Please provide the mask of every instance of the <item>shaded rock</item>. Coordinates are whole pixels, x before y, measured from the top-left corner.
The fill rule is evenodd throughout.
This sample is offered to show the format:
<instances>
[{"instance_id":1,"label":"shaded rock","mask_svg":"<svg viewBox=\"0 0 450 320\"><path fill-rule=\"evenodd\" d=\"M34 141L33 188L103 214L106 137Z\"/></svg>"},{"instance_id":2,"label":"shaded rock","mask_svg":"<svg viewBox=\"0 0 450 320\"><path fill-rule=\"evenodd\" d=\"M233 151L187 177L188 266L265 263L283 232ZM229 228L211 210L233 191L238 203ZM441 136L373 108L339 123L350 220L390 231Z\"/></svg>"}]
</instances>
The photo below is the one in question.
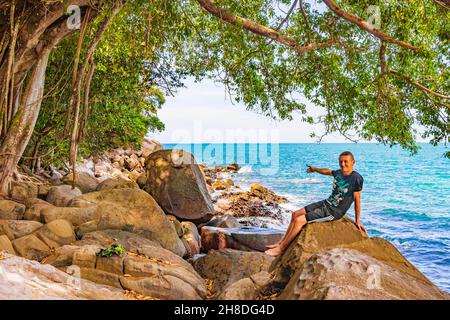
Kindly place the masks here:
<instances>
[{"instance_id":1,"label":"shaded rock","mask_svg":"<svg viewBox=\"0 0 450 320\"><path fill-rule=\"evenodd\" d=\"M187 253L186 254L185 258L193 257L196 254L200 253L201 242L201 238L198 232L198 230L195 224L189 221L185 221L181 222L181 224L182 229L183 227L184 233L182 237L182 240L185 245Z\"/></svg>"},{"instance_id":2,"label":"shaded rock","mask_svg":"<svg viewBox=\"0 0 450 320\"><path fill-rule=\"evenodd\" d=\"M80 267L87 268L95 268L96 264L97 256L96 254L102 249L102 246L98 245L84 245L75 250L72 254L72 264Z\"/></svg>"},{"instance_id":3,"label":"shaded rock","mask_svg":"<svg viewBox=\"0 0 450 320\"><path fill-rule=\"evenodd\" d=\"M165 300L201 300L201 298L193 288L187 283L177 278L172 276L158 277L130 278L122 276L120 279L121 284L124 289L132 290L139 293L153 298Z\"/></svg>"},{"instance_id":4,"label":"shaded rock","mask_svg":"<svg viewBox=\"0 0 450 320\"><path fill-rule=\"evenodd\" d=\"M76 237L77 239L81 239L84 235L88 233L97 231L98 227L98 220L93 220L86 222L75 227L75 231Z\"/></svg>"},{"instance_id":5,"label":"shaded rock","mask_svg":"<svg viewBox=\"0 0 450 320\"><path fill-rule=\"evenodd\" d=\"M118 275L122 275L124 272L124 257L118 256L105 257L97 256L96 265L96 269L111 273L117 274Z\"/></svg>"},{"instance_id":6,"label":"shaded rock","mask_svg":"<svg viewBox=\"0 0 450 320\"><path fill-rule=\"evenodd\" d=\"M178 236L181 237L183 236L184 232L183 228L182 228L181 224L177 219L175 216L171 215L166 215L169 220L173 225L175 229Z\"/></svg>"},{"instance_id":7,"label":"shaded rock","mask_svg":"<svg viewBox=\"0 0 450 320\"><path fill-rule=\"evenodd\" d=\"M137 154L131 154L130 156L125 158L124 163L125 170L126 169L130 171L130 173L137 169L140 169L140 165L139 158L135 155Z\"/></svg>"},{"instance_id":8,"label":"shaded rock","mask_svg":"<svg viewBox=\"0 0 450 320\"><path fill-rule=\"evenodd\" d=\"M192 154L182 150L169 150L154 151L146 160L146 169L147 181L145 189L157 202L165 212L187 220L197 220L209 215L211 216L214 211L204 178Z\"/></svg>"},{"instance_id":9,"label":"shaded rock","mask_svg":"<svg viewBox=\"0 0 450 320\"><path fill-rule=\"evenodd\" d=\"M377 237L373 237L361 241L355 242L349 244L341 245L339 247L355 249L380 261L399 271L407 274L422 281L432 284L432 282L427 278L414 266L388 241Z\"/></svg>"},{"instance_id":10,"label":"shaded rock","mask_svg":"<svg viewBox=\"0 0 450 320\"><path fill-rule=\"evenodd\" d=\"M122 290L104 286L88 281L82 279L78 279L63 272L50 265L44 265L37 262L14 256L1 252L6 257L0 261L0 273L2 276L2 281L0 281L0 299L23 299L27 300L32 299L40 299L44 300L53 299L86 299L90 300L127 299Z\"/></svg>"},{"instance_id":11,"label":"shaded rock","mask_svg":"<svg viewBox=\"0 0 450 320\"><path fill-rule=\"evenodd\" d=\"M158 141L150 139L145 139L141 150L141 157L147 158L150 154L156 151L162 150L163 149L162 145Z\"/></svg>"},{"instance_id":12,"label":"shaded rock","mask_svg":"<svg viewBox=\"0 0 450 320\"><path fill-rule=\"evenodd\" d=\"M52 186L53 185L47 184L42 184L38 185L38 198L42 199L46 199L47 196L49 191Z\"/></svg>"},{"instance_id":13,"label":"shaded rock","mask_svg":"<svg viewBox=\"0 0 450 320\"><path fill-rule=\"evenodd\" d=\"M79 189L75 187L74 189L69 185L61 185L57 186L51 187L47 195L46 200L48 202L58 207L67 207L72 199L81 195L82 193Z\"/></svg>"},{"instance_id":14,"label":"shaded rock","mask_svg":"<svg viewBox=\"0 0 450 320\"><path fill-rule=\"evenodd\" d=\"M101 284L122 289L122 287L119 280L119 276L116 274L103 271L98 269L88 268L80 268L80 276L84 279L94 282L98 284Z\"/></svg>"},{"instance_id":15,"label":"shaded rock","mask_svg":"<svg viewBox=\"0 0 450 320\"><path fill-rule=\"evenodd\" d=\"M25 205L13 201L7 200L0 200L0 219L11 220L21 220L23 217L25 210Z\"/></svg>"},{"instance_id":16,"label":"shaded rock","mask_svg":"<svg viewBox=\"0 0 450 320\"><path fill-rule=\"evenodd\" d=\"M207 293L205 283L190 264L179 256L170 251L163 248L157 243L132 233L118 230L103 230L89 233L84 235L82 240L74 242L74 246L64 246L59 248L50 256L43 260L48 263L64 268L72 264L81 268L81 277L101 283L116 286L118 277L123 288L134 291L139 294L165 299L196 299L205 298ZM123 246L126 252L123 257L100 257L95 254L115 241Z\"/></svg>"},{"instance_id":17,"label":"shaded rock","mask_svg":"<svg viewBox=\"0 0 450 320\"><path fill-rule=\"evenodd\" d=\"M244 278L231 284L222 292L220 294L217 298L217 300L256 300L258 295L257 290L253 282L250 278Z\"/></svg>"},{"instance_id":18,"label":"shaded rock","mask_svg":"<svg viewBox=\"0 0 450 320\"><path fill-rule=\"evenodd\" d=\"M76 174L75 185L82 193L86 193L96 191L96 189L99 183L97 179L86 172L77 172ZM73 175L73 173L70 173L63 177L63 183L67 184L68 185L72 185Z\"/></svg>"},{"instance_id":19,"label":"shaded rock","mask_svg":"<svg viewBox=\"0 0 450 320\"><path fill-rule=\"evenodd\" d=\"M39 261L51 254L50 248L34 234L31 234L17 239L12 241L13 246L16 252L21 256L28 259L33 260Z\"/></svg>"},{"instance_id":20,"label":"shaded rock","mask_svg":"<svg viewBox=\"0 0 450 320\"><path fill-rule=\"evenodd\" d=\"M80 225L97 218L96 209L95 205L92 207L81 208L73 207L52 207L41 209L40 213L41 215L41 220L47 223L55 220L62 219L66 220L70 222L76 226Z\"/></svg>"},{"instance_id":21,"label":"shaded rock","mask_svg":"<svg viewBox=\"0 0 450 320\"><path fill-rule=\"evenodd\" d=\"M191 268L186 268L182 265L173 264L161 259L156 260L145 256L131 256L128 254L124 261L124 273L136 277L150 277L155 278L161 277L167 280L170 277L175 277L191 287L196 293L202 297L206 297L207 292L204 280ZM171 299L176 299L173 295Z\"/></svg>"},{"instance_id":22,"label":"shaded rock","mask_svg":"<svg viewBox=\"0 0 450 320\"><path fill-rule=\"evenodd\" d=\"M85 243L94 244L105 247L115 242L119 242L124 247L126 251L144 255L152 258L165 260L174 264L182 265L186 268L193 270L192 266L184 260L178 255L166 249L162 248L158 242L150 240L140 235L125 231L110 229L112 230L106 230L91 232L84 235L81 242L80 240L76 243Z\"/></svg>"},{"instance_id":23,"label":"shaded rock","mask_svg":"<svg viewBox=\"0 0 450 320\"><path fill-rule=\"evenodd\" d=\"M236 172L239 171L240 167L237 163L232 163L226 167L227 170Z\"/></svg>"},{"instance_id":24,"label":"shaded rock","mask_svg":"<svg viewBox=\"0 0 450 320\"><path fill-rule=\"evenodd\" d=\"M10 198L16 201L22 202L27 200L28 199L33 198L37 198L38 196L38 188L36 184L27 182L17 181L13 181L11 182L10 191Z\"/></svg>"},{"instance_id":25,"label":"shaded rock","mask_svg":"<svg viewBox=\"0 0 450 320\"><path fill-rule=\"evenodd\" d=\"M235 184L233 182L231 179L218 179L211 184L213 185L211 185L214 190L223 190L227 189Z\"/></svg>"},{"instance_id":26,"label":"shaded rock","mask_svg":"<svg viewBox=\"0 0 450 320\"><path fill-rule=\"evenodd\" d=\"M53 207L55 207L53 205L43 200L36 198L31 198L33 199L29 199L26 203L27 208L23 216L23 219L32 221L43 222L42 218L41 217L41 213L42 209Z\"/></svg>"},{"instance_id":27,"label":"shaded rock","mask_svg":"<svg viewBox=\"0 0 450 320\"><path fill-rule=\"evenodd\" d=\"M61 219L56 219L43 226L36 234L39 238L51 248L55 248L75 242L75 235L72 224L69 221Z\"/></svg>"},{"instance_id":28,"label":"shaded rock","mask_svg":"<svg viewBox=\"0 0 450 320\"><path fill-rule=\"evenodd\" d=\"M214 216L211 220L206 223L199 225L198 228L200 229L204 226L209 226L223 228L233 228L242 227L242 226L236 218L231 215L227 214L226 214L222 216Z\"/></svg>"},{"instance_id":29,"label":"shaded rock","mask_svg":"<svg viewBox=\"0 0 450 320\"><path fill-rule=\"evenodd\" d=\"M11 242L9 238L5 235L0 235L0 251L3 250L4 250L9 253L14 255L16 254Z\"/></svg>"},{"instance_id":30,"label":"shaded rock","mask_svg":"<svg viewBox=\"0 0 450 320\"><path fill-rule=\"evenodd\" d=\"M142 174L137 170L136 169L132 171L131 171L128 176L128 178L132 180L133 181L137 181L138 177ZM140 188L139 184L138 185Z\"/></svg>"},{"instance_id":31,"label":"shaded rock","mask_svg":"<svg viewBox=\"0 0 450 320\"><path fill-rule=\"evenodd\" d=\"M41 228L43 225L42 223L34 221L18 220L7 220L6 222L11 230L15 239L33 233L37 230Z\"/></svg>"},{"instance_id":32,"label":"shaded rock","mask_svg":"<svg viewBox=\"0 0 450 320\"><path fill-rule=\"evenodd\" d=\"M147 177L145 173L141 174L140 174L136 180L136 182L141 189L144 189L147 179Z\"/></svg>"},{"instance_id":33,"label":"shaded rock","mask_svg":"<svg viewBox=\"0 0 450 320\"><path fill-rule=\"evenodd\" d=\"M132 188L139 189L139 187L137 183L133 181L124 179L122 178L111 178L106 180L105 180L98 185L97 190L98 191L126 188Z\"/></svg>"},{"instance_id":34,"label":"shaded rock","mask_svg":"<svg viewBox=\"0 0 450 320\"><path fill-rule=\"evenodd\" d=\"M211 293L214 297L218 297L222 291L233 283L241 279L248 277L253 274L263 271L267 271L273 258L263 253L255 252L247 252L229 249L220 249L222 250L212 251L206 255L193 261L193 265L196 271L204 278L212 281Z\"/></svg>"},{"instance_id":35,"label":"shaded rock","mask_svg":"<svg viewBox=\"0 0 450 320\"><path fill-rule=\"evenodd\" d=\"M25 204L25 205L27 209L32 207L36 205L42 205L53 206L53 205L42 199L38 198L29 198L22 203Z\"/></svg>"},{"instance_id":36,"label":"shaded rock","mask_svg":"<svg viewBox=\"0 0 450 320\"><path fill-rule=\"evenodd\" d=\"M316 254L307 259L297 272L293 276L278 299L298 299L302 300L309 299L327 300L348 299L369 299L373 300L388 299L449 299L449 295L442 292L436 286L399 271L380 261L353 249L341 248L336 248Z\"/></svg>"},{"instance_id":37,"label":"shaded rock","mask_svg":"<svg viewBox=\"0 0 450 320\"><path fill-rule=\"evenodd\" d=\"M98 230L109 229L117 229L137 233L151 240L157 241L163 247L181 256L185 255L185 249L172 224L155 201L149 194L139 189L110 189L86 194L77 198L75 202L88 203L96 206L95 213Z\"/></svg>"},{"instance_id":38,"label":"shaded rock","mask_svg":"<svg viewBox=\"0 0 450 320\"><path fill-rule=\"evenodd\" d=\"M255 183L251 184L250 189L250 193L249 191L251 197L256 197L260 199L268 202L283 203L287 202L287 198L277 195L272 191L267 188Z\"/></svg>"},{"instance_id":39,"label":"shaded rock","mask_svg":"<svg viewBox=\"0 0 450 320\"><path fill-rule=\"evenodd\" d=\"M260 295L260 291L270 283L271 279L271 275L266 271L262 271L257 273L256 273L247 278L244 278L233 283L222 291L217 300L256 300Z\"/></svg>"},{"instance_id":40,"label":"shaded rock","mask_svg":"<svg viewBox=\"0 0 450 320\"><path fill-rule=\"evenodd\" d=\"M276 202L266 200L254 195L250 192L234 192L224 191L216 202L214 208L218 214L227 214L232 215L235 217L262 217L275 219L281 221L283 212L279 204Z\"/></svg>"},{"instance_id":41,"label":"shaded rock","mask_svg":"<svg viewBox=\"0 0 450 320\"><path fill-rule=\"evenodd\" d=\"M248 251L254 250L259 251L266 251L266 244L272 244L278 242L282 237L284 233L283 231L275 229L249 227L229 228L220 228L207 226L201 228L202 236L202 247L205 251L212 249L230 248Z\"/></svg>"},{"instance_id":42,"label":"shaded rock","mask_svg":"<svg viewBox=\"0 0 450 320\"><path fill-rule=\"evenodd\" d=\"M248 251L252 251L252 249L236 241L231 235L228 228L220 228L214 227L206 226L201 228L201 252L207 252L210 250L214 250L228 248L239 250Z\"/></svg>"},{"instance_id":43,"label":"shaded rock","mask_svg":"<svg viewBox=\"0 0 450 320\"><path fill-rule=\"evenodd\" d=\"M269 271L273 272L277 281L287 283L294 272L297 269L312 255L329 249L363 240L367 238L366 234L358 230L350 218L345 217L339 220L328 222L307 224L296 238L292 242L283 254L277 257L271 266Z\"/></svg>"},{"instance_id":44,"label":"shaded rock","mask_svg":"<svg viewBox=\"0 0 450 320\"><path fill-rule=\"evenodd\" d=\"M41 259L41 263L46 264L50 264L55 267L58 268L64 268L69 266L73 264L73 257L75 252L80 249L80 247L76 245L65 245L55 249L53 253L42 260Z\"/></svg>"},{"instance_id":45,"label":"shaded rock","mask_svg":"<svg viewBox=\"0 0 450 320\"><path fill-rule=\"evenodd\" d=\"M275 229L261 228L242 227L240 228L236 228L230 229L231 236L240 243L252 249L259 251L263 251L267 250L266 245L276 243L283 237L284 231L279 230Z\"/></svg>"},{"instance_id":46,"label":"shaded rock","mask_svg":"<svg viewBox=\"0 0 450 320\"><path fill-rule=\"evenodd\" d=\"M8 239L13 240L14 240L14 233L12 229L11 229L7 220L0 220L0 235L4 235L8 237Z\"/></svg>"}]
</instances>

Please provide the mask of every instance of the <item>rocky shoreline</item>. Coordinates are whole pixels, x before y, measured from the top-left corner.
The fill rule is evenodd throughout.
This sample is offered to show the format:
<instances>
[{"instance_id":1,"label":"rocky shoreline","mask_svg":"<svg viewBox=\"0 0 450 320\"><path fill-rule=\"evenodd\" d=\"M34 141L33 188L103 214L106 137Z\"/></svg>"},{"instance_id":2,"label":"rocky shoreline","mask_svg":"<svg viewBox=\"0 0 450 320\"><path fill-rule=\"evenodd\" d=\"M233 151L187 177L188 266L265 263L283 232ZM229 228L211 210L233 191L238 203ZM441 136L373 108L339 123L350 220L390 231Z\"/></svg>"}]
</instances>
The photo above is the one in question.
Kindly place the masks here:
<instances>
[{"instance_id":1,"label":"rocky shoreline","mask_svg":"<svg viewBox=\"0 0 450 320\"><path fill-rule=\"evenodd\" d=\"M140 151L117 149L97 159L90 159L78 164L74 182L72 174L54 170L45 183L18 181L12 183L9 198L0 201L0 299L236 299L240 300L259 299L449 299L450 295L440 290L418 270L387 240L362 234L347 217L338 221L307 225L284 253L275 259L264 254L265 245L280 240L283 231L265 227L264 218L284 223L281 205L288 200L259 184L252 184L247 192L223 174L239 172L238 164L212 167L197 163L192 155L182 150L165 150L156 141L147 141Z\"/></svg>"}]
</instances>

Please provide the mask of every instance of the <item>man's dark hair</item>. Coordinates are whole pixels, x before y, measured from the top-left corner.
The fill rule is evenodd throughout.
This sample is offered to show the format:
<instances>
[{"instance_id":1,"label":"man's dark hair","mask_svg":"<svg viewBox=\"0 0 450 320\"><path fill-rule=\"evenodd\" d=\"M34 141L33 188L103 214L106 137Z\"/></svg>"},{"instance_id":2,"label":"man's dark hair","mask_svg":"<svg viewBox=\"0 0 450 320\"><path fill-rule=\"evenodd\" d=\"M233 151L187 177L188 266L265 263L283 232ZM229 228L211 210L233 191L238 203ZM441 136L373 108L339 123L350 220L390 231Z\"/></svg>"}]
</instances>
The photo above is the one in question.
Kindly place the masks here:
<instances>
[{"instance_id":1,"label":"man's dark hair","mask_svg":"<svg viewBox=\"0 0 450 320\"><path fill-rule=\"evenodd\" d=\"M353 154L349 151L345 151L343 152L339 155L339 159L341 156L345 156L350 155L353 161L354 159L354 158Z\"/></svg>"}]
</instances>

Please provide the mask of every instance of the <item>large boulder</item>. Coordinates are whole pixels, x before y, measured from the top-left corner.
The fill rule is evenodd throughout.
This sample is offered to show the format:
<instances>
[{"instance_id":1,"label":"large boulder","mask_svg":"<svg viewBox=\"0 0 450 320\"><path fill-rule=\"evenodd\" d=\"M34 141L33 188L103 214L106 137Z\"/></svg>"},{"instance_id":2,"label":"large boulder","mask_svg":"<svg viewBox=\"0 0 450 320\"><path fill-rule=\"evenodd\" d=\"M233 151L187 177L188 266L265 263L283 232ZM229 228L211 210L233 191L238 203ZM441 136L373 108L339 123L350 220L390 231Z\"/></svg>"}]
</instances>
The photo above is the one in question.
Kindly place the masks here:
<instances>
[{"instance_id":1,"label":"large boulder","mask_svg":"<svg viewBox=\"0 0 450 320\"><path fill-rule=\"evenodd\" d=\"M36 235L46 244L51 248L55 248L75 242L75 235L72 224L68 220L58 219L52 221L45 225L36 232Z\"/></svg>"},{"instance_id":2,"label":"large boulder","mask_svg":"<svg viewBox=\"0 0 450 320\"><path fill-rule=\"evenodd\" d=\"M96 190L98 191L114 189L129 188L134 188L138 190L139 186L136 182L122 178L111 178L103 181L98 185Z\"/></svg>"},{"instance_id":3,"label":"large boulder","mask_svg":"<svg viewBox=\"0 0 450 320\"><path fill-rule=\"evenodd\" d=\"M145 158L146 158L152 153L163 149L162 145L158 141L150 139L144 139L143 144L141 151L141 156Z\"/></svg>"},{"instance_id":4,"label":"large boulder","mask_svg":"<svg viewBox=\"0 0 450 320\"><path fill-rule=\"evenodd\" d=\"M202 277L210 281L210 296L217 298L223 290L235 282L239 280L268 269L273 258L263 253L257 252L250 252L228 249L217 250L211 251L206 255L196 259L192 262L195 269Z\"/></svg>"},{"instance_id":5,"label":"large boulder","mask_svg":"<svg viewBox=\"0 0 450 320\"><path fill-rule=\"evenodd\" d=\"M29 220L33 221L42 222L41 213L43 209L54 207L55 206L43 200L37 198L33 198L27 201L27 208L24 213L23 218L25 220Z\"/></svg>"},{"instance_id":6,"label":"large boulder","mask_svg":"<svg viewBox=\"0 0 450 320\"><path fill-rule=\"evenodd\" d=\"M0 300L12 299L23 300L40 299L44 300L49 299L65 299L72 300L77 299L100 300L113 300L128 299L122 290L100 285L92 282L77 278L61 271L50 265L44 265L37 262L10 255L4 251L0 251L2 258L0 261L0 275L2 275L2 281L0 281Z\"/></svg>"},{"instance_id":7,"label":"large boulder","mask_svg":"<svg viewBox=\"0 0 450 320\"><path fill-rule=\"evenodd\" d=\"M13 240L12 243L15 250L19 255L25 258L32 260L40 261L51 254L51 249L41 240L34 234L29 234L31 235L24 236L20 238Z\"/></svg>"},{"instance_id":8,"label":"large boulder","mask_svg":"<svg viewBox=\"0 0 450 320\"><path fill-rule=\"evenodd\" d=\"M9 238L5 235L0 235L0 251L3 250L4 250L9 253L15 255L15 251Z\"/></svg>"},{"instance_id":9,"label":"large boulder","mask_svg":"<svg viewBox=\"0 0 450 320\"><path fill-rule=\"evenodd\" d=\"M10 192L10 198L16 201L23 202L31 198L37 198L38 196L38 185L34 184L34 183L18 181L12 181L11 184L9 194Z\"/></svg>"},{"instance_id":10,"label":"large boulder","mask_svg":"<svg viewBox=\"0 0 450 320\"><path fill-rule=\"evenodd\" d=\"M396 247L386 240L378 237L375 237L348 244L341 245L338 247L348 248L357 250L378 260L401 272L405 273L412 277L429 284L433 283L424 275L401 254Z\"/></svg>"},{"instance_id":11,"label":"large boulder","mask_svg":"<svg viewBox=\"0 0 450 320\"><path fill-rule=\"evenodd\" d=\"M185 254L185 248L182 242L179 238L172 224L153 198L147 193L139 189L131 189L111 189L85 194L75 199L71 204L85 206L90 205L95 206L94 221L90 222L90 230L117 229L141 234L151 240L157 241L163 247L181 256Z\"/></svg>"},{"instance_id":12,"label":"large boulder","mask_svg":"<svg viewBox=\"0 0 450 320\"><path fill-rule=\"evenodd\" d=\"M76 173L75 185L82 193L86 193L96 191L96 189L99 183L97 179L86 172L78 172L80 173ZM70 173L63 178L63 183L67 184L68 185L72 185L73 175L73 173Z\"/></svg>"},{"instance_id":13,"label":"large boulder","mask_svg":"<svg viewBox=\"0 0 450 320\"><path fill-rule=\"evenodd\" d=\"M350 218L344 217L343 219L329 222L307 224L302 230L298 236L294 239L285 252L276 258L270 268L270 271L273 272L276 280L282 283L286 283L297 269L312 255L329 249L367 239L367 235L358 229Z\"/></svg>"},{"instance_id":14,"label":"large boulder","mask_svg":"<svg viewBox=\"0 0 450 320\"><path fill-rule=\"evenodd\" d=\"M83 193L77 187L73 188L69 185L61 185L57 186L51 187L47 195L46 200L48 202L56 206L61 207L67 207L72 199L81 195Z\"/></svg>"},{"instance_id":15,"label":"large boulder","mask_svg":"<svg viewBox=\"0 0 450 320\"><path fill-rule=\"evenodd\" d=\"M14 240L14 233L9 224L7 220L0 220L0 236L3 235L5 235L8 239L13 240Z\"/></svg>"},{"instance_id":16,"label":"large boulder","mask_svg":"<svg viewBox=\"0 0 450 320\"><path fill-rule=\"evenodd\" d=\"M233 249L245 251L253 251L252 249L240 243L233 238L230 233L229 228L221 228L215 227L205 226L201 228L201 251L206 253L211 250L215 250L228 248Z\"/></svg>"},{"instance_id":17,"label":"large boulder","mask_svg":"<svg viewBox=\"0 0 450 320\"><path fill-rule=\"evenodd\" d=\"M284 233L283 231L275 229L249 227L227 228L222 228L205 226L201 228L201 238L203 251L207 252L208 250L215 249L229 248L247 251L266 251L266 245L278 242L282 237Z\"/></svg>"},{"instance_id":18,"label":"large boulder","mask_svg":"<svg viewBox=\"0 0 450 320\"><path fill-rule=\"evenodd\" d=\"M99 283L126 289L148 297L160 299L204 299L207 293L206 286L203 279L199 276L191 265L179 256L170 251L163 248L157 243L136 234L124 231L111 229L86 233L81 240L74 243L57 248L53 254L46 258L43 262L51 264L63 270L72 265L78 266L81 270L80 277ZM101 257L96 254L101 250L113 243L120 243L125 250L124 256Z\"/></svg>"},{"instance_id":19,"label":"large boulder","mask_svg":"<svg viewBox=\"0 0 450 320\"><path fill-rule=\"evenodd\" d=\"M186 248L187 253L185 257L188 258L192 257L197 254L200 253L201 242L201 238L199 233L195 224L189 221L183 221L182 223L181 221L181 226L184 231L182 236L181 238Z\"/></svg>"},{"instance_id":20,"label":"large boulder","mask_svg":"<svg viewBox=\"0 0 450 320\"><path fill-rule=\"evenodd\" d=\"M215 216L209 221L205 223L199 225L198 228L200 229L204 226L209 226L223 228L235 228L243 226L241 225L237 219L233 216L229 214L224 214L226 215L219 216Z\"/></svg>"},{"instance_id":21,"label":"large boulder","mask_svg":"<svg viewBox=\"0 0 450 320\"><path fill-rule=\"evenodd\" d=\"M13 201L7 200L0 200L0 219L11 220L21 220L23 217L26 208L25 205Z\"/></svg>"},{"instance_id":22,"label":"large boulder","mask_svg":"<svg viewBox=\"0 0 450 320\"><path fill-rule=\"evenodd\" d=\"M210 196L208 192L204 178L192 154L183 150L167 149L169 150L162 150L151 153L146 160L146 169L147 181L145 189L157 202L165 212L187 220L198 220L207 217L211 218L214 211Z\"/></svg>"},{"instance_id":23,"label":"large boulder","mask_svg":"<svg viewBox=\"0 0 450 320\"><path fill-rule=\"evenodd\" d=\"M93 220L97 218L96 207L92 206L90 207L80 207L82 208L74 207L50 207L44 208L40 211L41 221L47 223L55 220L62 219L69 221L74 225L77 226Z\"/></svg>"},{"instance_id":24,"label":"large boulder","mask_svg":"<svg viewBox=\"0 0 450 320\"><path fill-rule=\"evenodd\" d=\"M411 276L392 267L381 261L354 249L342 248L336 248L314 255L305 261L292 277L278 299L301 300L309 299L320 300L350 300L362 299L366 300L407 299L449 299L450 295L441 291L434 285Z\"/></svg>"},{"instance_id":25,"label":"large boulder","mask_svg":"<svg viewBox=\"0 0 450 320\"><path fill-rule=\"evenodd\" d=\"M261 296L261 292L271 281L271 275L266 271L262 271L257 273L253 274L246 278L243 278L233 283L229 286L224 289L218 297L218 300L257 300Z\"/></svg>"},{"instance_id":26,"label":"large boulder","mask_svg":"<svg viewBox=\"0 0 450 320\"><path fill-rule=\"evenodd\" d=\"M28 235L33 233L42 227L44 225L41 223L36 221L16 220L8 220L4 221L6 222L9 228L12 232L15 239L19 238L23 236Z\"/></svg>"}]
</instances>

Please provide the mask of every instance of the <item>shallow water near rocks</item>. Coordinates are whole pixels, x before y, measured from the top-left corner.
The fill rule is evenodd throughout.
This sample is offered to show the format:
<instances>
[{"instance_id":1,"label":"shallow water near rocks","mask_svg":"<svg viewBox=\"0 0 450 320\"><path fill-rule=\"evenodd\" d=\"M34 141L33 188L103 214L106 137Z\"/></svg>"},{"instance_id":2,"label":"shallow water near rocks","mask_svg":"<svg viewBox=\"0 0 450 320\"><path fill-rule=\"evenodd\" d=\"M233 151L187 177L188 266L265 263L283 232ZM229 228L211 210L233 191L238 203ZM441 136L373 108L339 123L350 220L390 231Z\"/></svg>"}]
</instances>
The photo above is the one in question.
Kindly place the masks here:
<instances>
[{"instance_id":1,"label":"shallow water near rocks","mask_svg":"<svg viewBox=\"0 0 450 320\"><path fill-rule=\"evenodd\" d=\"M227 165L234 161L242 167L238 172L224 174L247 191L251 183L258 183L288 198L289 202L280 206L286 211L282 223L262 218L246 218L261 221L264 226L273 227L277 229L286 228L292 211L313 202L325 199L331 193L332 177L305 173L307 164L334 169L339 169L337 158L342 151L349 150L355 155L356 161L355 168L364 178L364 185L362 195L362 221L371 237L376 236L381 237L393 243L407 259L439 287L450 293L450 160L441 156L449 149L442 145L435 147L428 144L418 144L422 147L417 155L410 156L409 152L397 147L390 148L382 145L341 143L331 144L302 144L196 144L186 145L164 144L164 148L181 148L193 153L198 163L204 163L209 166L220 165ZM354 218L354 209L352 205L348 213L350 217ZM211 154L203 154L206 149Z\"/></svg>"}]
</instances>

